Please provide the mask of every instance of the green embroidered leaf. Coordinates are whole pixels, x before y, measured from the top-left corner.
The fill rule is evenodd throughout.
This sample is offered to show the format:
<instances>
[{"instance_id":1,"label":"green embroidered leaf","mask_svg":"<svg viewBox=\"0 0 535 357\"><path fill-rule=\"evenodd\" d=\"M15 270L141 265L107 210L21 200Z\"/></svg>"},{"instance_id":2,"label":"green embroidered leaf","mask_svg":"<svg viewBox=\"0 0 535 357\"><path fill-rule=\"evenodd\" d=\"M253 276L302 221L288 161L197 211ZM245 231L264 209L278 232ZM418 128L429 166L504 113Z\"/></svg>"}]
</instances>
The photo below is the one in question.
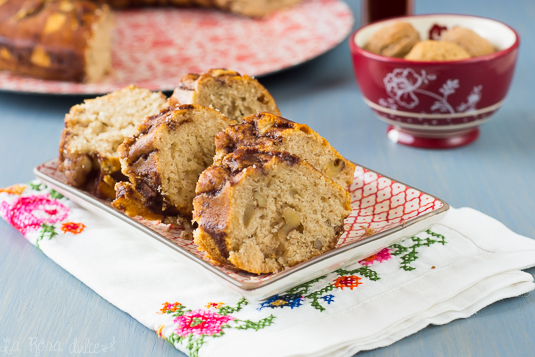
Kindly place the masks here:
<instances>
[{"instance_id":1,"label":"green embroidered leaf","mask_svg":"<svg viewBox=\"0 0 535 357\"><path fill-rule=\"evenodd\" d=\"M328 285L317 291L310 293L304 297L312 299L311 306L318 310L322 312L326 310L319 302L319 298L325 294L326 293L331 291L335 289L335 285L329 284Z\"/></svg>"},{"instance_id":2,"label":"green embroidered leaf","mask_svg":"<svg viewBox=\"0 0 535 357\"><path fill-rule=\"evenodd\" d=\"M178 310L172 311L170 310L166 311L167 314L171 314L176 317L181 316L185 313L191 311L191 309L186 309L186 306L180 305L179 305L175 308Z\"/></svg>"},{"instance_id":3,"label":"green embroidered leaf","mask_svg":"<svg viewBox=\"0 0 535 357\"><path fill-rule=\"evenodd\" d=\"M408 251L408 248L405 247L399 244L394 244L389 247L393 250L391 253L393 255L397 256L404 253Z\"/></svg>"},{"instance_id":4,"label":"green embroidered leaf","mask_svg":"<svg viewBox=\"0 0 535 357\"><path fill-rule=\"evenodd\" d=\"M429 228L428 230L424 231L428 234L434 237L440 238L439 242L438 240L437 242L443 245L444 245L448 242L445 241L445 236L443 235L432 232Z\"/></svg>"},{"instance_id":5,"label":"green embroidered leaf","mask_svg":"<svg viewBox=\"0 0 535 357\"><path fill-rule=\"evenodd\" d=\"M32 190L39 191L40 191L47 187L42 184L43 183L38 183L36 184L31 182L27 184ZM45 187L40 187L43 186Z\"/></svg>"},{"instance_id":6,"label":"green embroidered leaf","mask_svg":"<svg viewBox=\"0 0 535 357\"><path fill-rule=\"evenodd\" d=\"M241 330L248 329L253 329L257 331L273 324L273 320L275 317L274 315L270 315L269 317L262 319L257 322L254 322L250 320L243 320L235 319L234 321L238 323L239 323L236 327L236 328Z\"/></svg>"},{"instance_id":7,"label":"green embroidered leaf","mask_svg":"<svg viewBox=\"0 0 535 357\"><path fill-rule=\"evenodd\" d=\"M217 309L218 313L221 315L227 315L241 310L243 306L247 305L249 304L247 300L244 298L243 298L237 303L236 307L224 306L221 307Z\"/></svg>"},{"instance_id":8,"label":"green embroidered leaf","mask_svg":"<svg viewBox=\"0 0 535 357\"><path fill-rule=\"evenodd\" d=\"M197 338L194 338L192 334L188 336L188 341L186 347L190 353L190 357L198 357L198 353L200 348L204 345L205 341L204 342L205 335L201 335Z\"/></svg>"},{"instance_id":9,"label":"green embroidered leaf","mask_svg":"<svg viewBox=\"0 0 535 357\"><path fill-rule=\"evenodd\" d=\"M294 294L297 295L303 295L308 293L311 288L313 284L325 278L326 278L325 274L324 276L319 277L297 286L287 291L285 294L290 295Z\"/></svg>"},{"instance_id":10,"label":"green embroidered leaf","mask_svg":"<svg viewBox=\"0 0 535 357\"><path fill-rule=\"evenodd\" d=\"M50 197L54 199L60 199L64 197L62 194L52 189L50 191Z\"/></svg>"},{"instance_id":11,"label":"green embroidered leaf","mask_svg":"<svg viewBox=\"0 0 535 357\"><path fill-rule=\"evenodd\" d=\"M418 249L424 246L429 247L434 244L439 243L443 245L447 243L445 240L445 236L435 233L429 229L425 231L425 232L433 237L439 238L439 240L435 240L428 237L424 239L414 236L409 239L414 243L409 246L404 246L400 244L393 244L390 248L394 249L391 255L400 255L406 253L406 254L401 256L401 262L400 269L407 271L411 271L417 269L410 264L415 261L419 258L418 253ZM409 240L405 240L403 243Z\"/></svg>"},{"instance_id":12,"label":"green embroidered leaf","mask_svg":"<svg viewBox=\"0 0 535 357\"><path fill-rule=\"evenodd\" d=\"M40 234L36 241L36 247L41 250L39 243L43 239L48 236L49 241L50 239L58 234L55 229L55 226L44 223L39 227L41 227Z\"/></svg>"},{"instance_id":13,"label":"green embroidered leaf","mask_svg":"<svg viewBox=\"0 0 535 357\"><path fill-rule=\"evenodd\" d=\"M380 278L376 272L367 266L363 266L356 269L352 270L350 270L338 269L336 272L339 276L359 274L369 279L370 280L375 281L380 280Z\"/></svg>"}]
</instances>

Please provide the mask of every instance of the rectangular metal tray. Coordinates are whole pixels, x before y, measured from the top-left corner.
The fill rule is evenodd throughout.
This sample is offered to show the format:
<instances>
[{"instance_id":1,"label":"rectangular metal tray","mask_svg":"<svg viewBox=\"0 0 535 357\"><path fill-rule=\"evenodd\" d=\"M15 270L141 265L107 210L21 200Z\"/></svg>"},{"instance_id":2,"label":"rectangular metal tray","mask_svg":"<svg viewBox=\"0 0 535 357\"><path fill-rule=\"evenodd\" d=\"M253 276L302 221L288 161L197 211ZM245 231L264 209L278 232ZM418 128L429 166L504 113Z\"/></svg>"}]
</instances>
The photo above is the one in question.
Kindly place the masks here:
<instances>
[{"instance_id":1,"label":"rectangular metal tray","mask_svg":"<svg viewBox=\"0 0 535 357\"><path fill-rule=\"evenodd\" d=\"M341 237L335 249L286 270L277 273L256 275L241 271L230 266L214 264L204 258L205 253L197 250L197 246L191 241L180 238L180 233L183 228L145 220L129 217L111 207L109 203L92 196L85 191L66 185L64 175L58 169L58 160L54 159L40 165L34 169L34 175L44 183L86 209L127 229L150 242L158 249L165 252L205 273L215 281L228 287L252 301L258 301L283 292L295 286L361 260L377 252L383 248L424 230L441 220L449 208L448 204L442 200L358 165L350 189L353 211L345 221L346 232Z\"/></svg>"}]
</instances>

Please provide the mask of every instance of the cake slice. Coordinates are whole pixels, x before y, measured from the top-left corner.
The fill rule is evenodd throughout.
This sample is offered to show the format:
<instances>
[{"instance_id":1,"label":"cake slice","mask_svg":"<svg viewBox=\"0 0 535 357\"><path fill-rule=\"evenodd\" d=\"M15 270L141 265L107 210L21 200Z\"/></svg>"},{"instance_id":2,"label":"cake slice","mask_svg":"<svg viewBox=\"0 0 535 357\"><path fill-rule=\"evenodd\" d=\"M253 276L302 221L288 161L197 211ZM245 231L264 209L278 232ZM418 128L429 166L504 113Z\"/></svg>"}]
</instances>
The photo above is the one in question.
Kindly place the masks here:
<instances>
[{"instance_id":1,"label":"cake slice","mask_svg":"<svg viewBox=\"0 0 535 357\"><path fill-rule=\"evenodd\" d=\"M82 104L73 106L65 117L63 130L59 148L59 170L64 173L68 184L81 188L85 188L95 195L102 198L115 198L114 184L117 179L125 178L120 173L121 166L117 149L125 138L134 134L136 126L144 120L147 116L156 114L162 109L166 107L166 98L161 92L155 92L131 85L118 91L98 98L87 100Z\"/></svg>"},{"instance_id":2,"label":"cake slice","mask_svg":"<svg viewBox=\"0 0 535 357\"><path fill-rule=\"evenodd\" d=\"M113 202L113 206L131 216L141 216L147 219L159 219L166 216L181 216L190 217L193 209L192 201L195 195L195 187L199 176L212 162L215 151L214 136L234 122L213 109L195 105L181 105L176 107L165 109L157 115L148 118L139 125L134 135L125 139L119 149L123 174L129 178L130 183L119 183L117 187L117 199Z\"/></svg>"},{"instance_id":3,"label":"cake slice","mask_svg":"<svg viewBox=\"0 0 535 357\"><path fill-rule=\"evenodd\" d=\"M326 140L306 125L293 122L284 118L267 113L261 113L244 118L242 124L231 126L216 136L216 153L214 161L219 162L228 154L240 147L257 147L263 150L285 151L303 159L344 188L348 188L352 181L355 169L355 165L341 156Z\"/></svg>"},{"instance_id":4,"label":"cake slice","mask_svg":"<svg viewBox=\"0 0 535 357\"><path fill-rule=\"evenodd\" d=\"M221 263L230 263L243 270L256 274L276 272L295 265L334 248L344 229L344 220L351 211L349 192L296 156L284 152L262 151L255 148L240 148L225 157L202 173L197 184L193 220L199 224L194 233L194 240L201 250L206 251L209 258Z\"/></svg>"},{"instance_id":5,"label":"cake slice","mask_svg":"<svg viewBox=\"0 0 535 357\"><path fill-rule=\"evenodd\" d=\"M203 74L189 74L183 77L169 100L169 105L186 104L195 104L210 107L216 109L229 118L241 123L243 117L262 112L267 112L280 115L279 111L273 98L267 90L256 80L246 75L241 75L237 72L225 69L212 69Z\"/></svg>"}]
</instances>

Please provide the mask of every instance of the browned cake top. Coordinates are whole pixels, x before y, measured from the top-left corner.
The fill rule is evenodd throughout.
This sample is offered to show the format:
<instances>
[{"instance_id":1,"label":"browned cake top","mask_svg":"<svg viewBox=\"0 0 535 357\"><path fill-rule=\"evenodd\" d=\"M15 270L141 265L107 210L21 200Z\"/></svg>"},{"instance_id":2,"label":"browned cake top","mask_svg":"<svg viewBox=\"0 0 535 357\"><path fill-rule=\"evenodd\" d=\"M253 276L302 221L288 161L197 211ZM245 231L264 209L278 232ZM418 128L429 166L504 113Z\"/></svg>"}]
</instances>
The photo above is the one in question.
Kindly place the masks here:
<instances>
[{"instance_id":1,"label":"browned cake top","mask_svg":"<svg viewBox=\"0 0 535 357\"><path fill-rule=\"evenodd\" d=\"M182 77L178 85L178 88L184 90L194 91L196 82L202 77L210 77L219 82L226 83L233 78L238 77L242 77L242 75L238 72L226 69L211 69L205 73L201 74L194 73L190 73Z\"/></svg>"},{"instance_id":2,"label":"browned cake top","mask_svg":"<svg viewBox=\"0 0 535 357\"><path fill-rule=\"evenodd\" d=\"M260 113L244 118L241 124L230 126L223 132L219 133L216 137L216 151L226 154L231 152L238 147L262 147L266 148L282 140L282 134L285 130L290 129L301 130L308 134L312 131L305 125L296 123L287 119L268 113Z\"/></svg>"},{"instance_id":3,"label":"browned cake top","mask_svg":"<svg viewBox=\"0 0 535 357\"><path fill-rule=\"evenodd\" d=\"M195 108L195 106L187 104L173 107L169 107L161 110L159 114L149 117L138 125L135 135L126 138L122 145L118 148L122 159L126 159L131 163L136 161L139 157L148 153L154 150L154 141L151 140L150 133L154 131L163 124L166 124L171 130L180 125L191 121L190 119L184 118L180 122L180 113L185 110L190 110ZM146 141L146 145L142 144Z\"/></svg>"},{"instance_id":4,"label":"browned cake top","mask_svg":"<svg viewBox=\"0 0 535 357\"><path fill-rule=\"evenodd\" d=\"M196 190L197 195L204 194L217 194L225 185L228 181L232 186L240 180L245 169L252 167L257 170L263 171L267 165L272 162L284 162L290 165L295 165L301 162L299 158L286 152L268 151L263 151L257 148L247 148L243 147L226 156L222 161L220 165L214 165L205 170L199 179Z\"/></svg>"}]
</instances>

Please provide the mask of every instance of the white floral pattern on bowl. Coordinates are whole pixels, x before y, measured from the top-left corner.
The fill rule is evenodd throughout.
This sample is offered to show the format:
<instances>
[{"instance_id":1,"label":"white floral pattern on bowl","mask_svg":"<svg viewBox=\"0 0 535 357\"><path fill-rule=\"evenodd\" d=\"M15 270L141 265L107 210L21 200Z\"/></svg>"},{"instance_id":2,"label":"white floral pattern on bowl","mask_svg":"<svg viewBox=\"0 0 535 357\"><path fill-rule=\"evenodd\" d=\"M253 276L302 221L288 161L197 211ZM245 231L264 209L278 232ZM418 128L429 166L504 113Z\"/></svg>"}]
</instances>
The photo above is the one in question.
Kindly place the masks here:
<instances>
[{"instance_id":1,"label":"white floral pattern on bowl","mask_svg":"<svg viewBox=\"0 0 535 357\"><path fill-rule=\"evenodd\" d=\"M437 79L437 75L429 74L423 69L420 74L416 73L412 68L398 68L387 74L383 81L387 93L390 97L386 99L382 98L379 99L379 104L384 107L396 110L398 109L398 105L410 109L416 107L420 102L417 94L425 95L437 99L430 108L428 113L464 113L477 110L475 109L482 96L482 85L477 85L473 87L465 102L457 106L456 111L448 101L448 96L454 93L460 86L459 79L447 79L439 90L442 95L420 88L422 84L426 84Z\"/></svg>"}]
</instances>

